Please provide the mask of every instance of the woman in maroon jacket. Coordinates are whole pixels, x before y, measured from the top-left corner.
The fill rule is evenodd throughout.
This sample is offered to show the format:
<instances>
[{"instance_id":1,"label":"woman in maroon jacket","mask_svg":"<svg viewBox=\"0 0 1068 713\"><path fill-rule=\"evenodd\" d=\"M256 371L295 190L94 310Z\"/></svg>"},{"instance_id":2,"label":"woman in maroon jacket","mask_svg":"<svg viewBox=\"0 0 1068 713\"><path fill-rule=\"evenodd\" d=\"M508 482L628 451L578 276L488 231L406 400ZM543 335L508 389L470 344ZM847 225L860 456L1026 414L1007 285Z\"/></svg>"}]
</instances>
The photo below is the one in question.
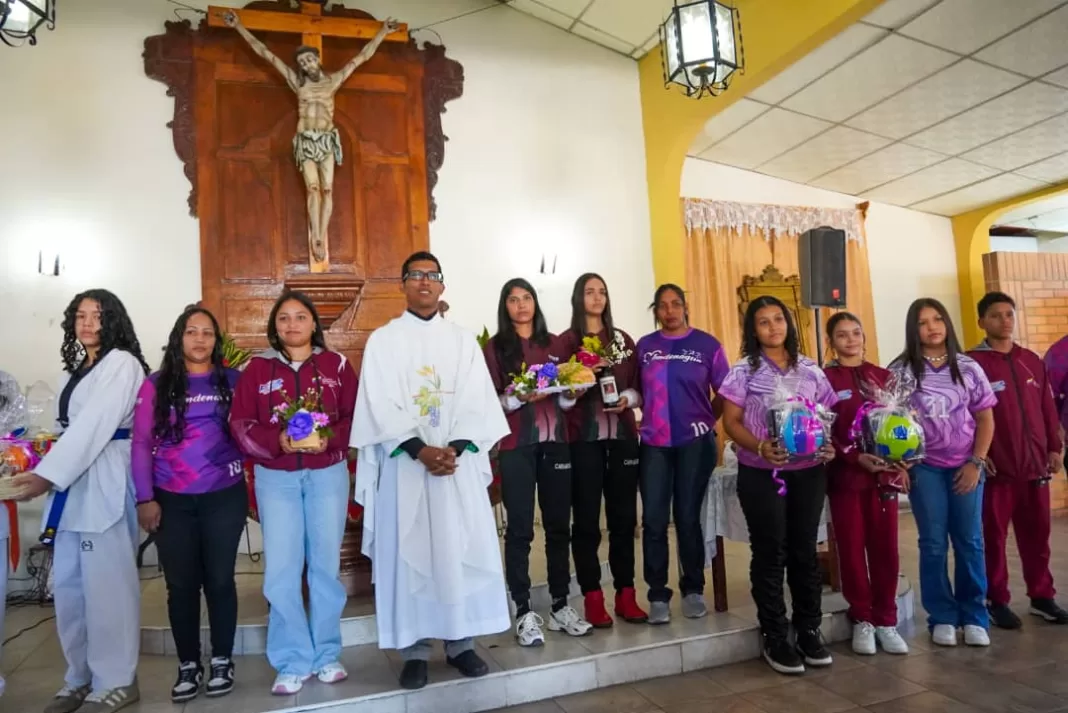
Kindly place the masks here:
<instances>
[{"instance_id":1,"label":"woman in maroon jacket","mask_svg":"<svg viewBox=\"0 0 1068 713\"><path fill-rule=\"evenodd\" d=\"M898 511L897 492L890 483L907 488L908 477L892 478L886 476L899 474L896 469L874 456L858 452L850 434L854 420L871 387L886 387L890 372L864 360L864 333L858 318L847 312L838 312L827 321L827 336L836 358L825 367L825 374L840 398L834 407L833 440L837 455L828 468L828 494L837 543L843 594L849 606L848 615L854 624L852 646L855 653L874 656L877 642L887 653L904 654L908 652L907 644L897 631L896 591L898 575Z\"/></svg>"},{"instance_id":2,"label":"woman in maroon jacket","mask_svg":"<svg viewBox=\"0 0 1068 713\"><path fill-rule=\"evenodd\" d=\"M591 627L567 602L570 585L571 460L564 411L576 403L561 393L558 397L533 395L517 396L505 393L513 375L528 366L562 361L561 342L548 331L534 288L527 281L517 277L503 285L498 307L498 332L484 345L484 355L512 433L499 443L502 500L507 513L504 560L507 584L516 607L516 639L520 646L541 646L544 642L541 617L530 608L529 550L533 539L535 490L541 507L550 595L553 599L548 628L578 637L591 633Z\"/></svg>"},{"instance_id":3,"label":"woman in maroon jacket","mask_svg":"<svg viewBox=\"0 0 1068 713\"><path fill-rule=\"evenodd\" d=\"M287 292L278 299L270 315L266 333L272 349L252 357L237 383L230 412L230 429L239 446L255 463L255 490L263 534L265 561L264 594L270 605L266 655L278 674L271 691L277 695L294 695L313 674L324 683L337 683L348 676L339 659L341 651L340 619L347 597L339 578L340 549L347 519L349 480L346 457L357 390L357 374L344 356L326 349L323 329L312 301L300 292ZM296 449L281 423L273 418L274 408L311 390L317 392L334 434L315 449ZM306 565L310 604L306 613L302 593L302 576Z\"/></svg>"},{"instance_id":4,"label":"woman in maroon jacket","mask_svg":"<svg viewBox=\"0 0 1068 713\"><path fill-rule=\"evenodd\" d=\"M607 286L598 274L586 273L578 278L573 288L571 328L560 336L567 358L581 350L583 337L596 336L606 350L615 352L615 365L605 359L595 370L602 377L609 373L615 378L619 401L607 408L599 389L590 389L567 414L569 439L571 443L573 528L571 544L578 582L584 596L585 619L597 628L610 627L614 623L607 612L601 587L601 567L598 551L601 540L601 502L603 493L609 537L609 562L614 582L616 614L630 623L647 622L647 614L637 604L634 586L635 562L634 556L640 445L633 409L641 406L635 345L629 334L614 328Z\"/></svg>"}]
</instances>

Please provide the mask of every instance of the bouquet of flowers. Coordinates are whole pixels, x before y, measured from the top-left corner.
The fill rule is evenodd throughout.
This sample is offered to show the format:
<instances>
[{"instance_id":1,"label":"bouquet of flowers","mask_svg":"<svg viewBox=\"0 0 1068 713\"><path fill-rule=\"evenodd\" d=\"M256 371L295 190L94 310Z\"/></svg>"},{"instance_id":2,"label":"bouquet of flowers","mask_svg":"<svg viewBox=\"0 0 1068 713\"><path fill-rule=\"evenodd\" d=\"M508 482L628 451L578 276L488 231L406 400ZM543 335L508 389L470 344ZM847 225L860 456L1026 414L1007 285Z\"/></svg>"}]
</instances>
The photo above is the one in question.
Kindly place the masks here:
<instances>
[{"instance_id":1,"label":"bouquet of flowers","mask_svg":"<svg viewBox=\"0 0 1068 713\"><path fill-rule=\"evenodd\" d=\"M290 438L292 447L298 450L318 450L321 446L323 439L329 439L333 434L328 413L323 412L321 392L310 387L304 394L292 400L283 389L281 393L285 403L275 406L270 420L272 424L282 423L285 427L285 433Z\"/></svg>"},{"instance_id":2,"label":"bouquet of flowers","mask_svg":"<svg viewBox=\"0 0 1068 713\"><path fill-rule=\"evenodd\" d=\"M597 366L602 360L613 366L622 363L633 354L633 350L627 348L623 334L617 330L613 334L613 339L607 346L603 345L599 337L595 336L588 336L583 338L582 345L576 357L580 363L588 367Z\"/></svg>"},{"instance_id":3,"label":"bouquet of flowers","mask_svg":"<svg viewBox=\"0 0 1068 713\"><path fill-rule=\"evenodd\" d=\"M863 452L893 463L913 464L922 460L925 454L925 442L923 430L917 421L909 404L915 389L915 381L911 373L905 371L892 374L884 388L867 382L861 386L866 402L858 411L850 428L850 439Z\"/></svg>"},{"instance_id":4,"label":"bouquet of flowers","mask_svg":"<svg viewBox=\"0 0 1068 713\"><path fill-rule=\"evenodd\" d=\"M509 395L522 396L530 394L549 394L575 390L592 385L596 381L591 370L573 359L561 366L551 362L529 366L523 364L520 372L512 376L512 381L504 392Z\"/></svg>"},{"instance_id":5,"label":"bouquet of flowers","mask_svg":"<svg viewBox=\"0 0 1068 713\"><path fill-rule=\"evenodd\" d=\"M798 385L796 377L780 377L770 400L767 416L767 426L769 437L777 441L787 453L790 462L802 462L812 460L821 446L831 441L831 428L835 415L824 407L798 394Z\"/></svg>"}]
</instances>

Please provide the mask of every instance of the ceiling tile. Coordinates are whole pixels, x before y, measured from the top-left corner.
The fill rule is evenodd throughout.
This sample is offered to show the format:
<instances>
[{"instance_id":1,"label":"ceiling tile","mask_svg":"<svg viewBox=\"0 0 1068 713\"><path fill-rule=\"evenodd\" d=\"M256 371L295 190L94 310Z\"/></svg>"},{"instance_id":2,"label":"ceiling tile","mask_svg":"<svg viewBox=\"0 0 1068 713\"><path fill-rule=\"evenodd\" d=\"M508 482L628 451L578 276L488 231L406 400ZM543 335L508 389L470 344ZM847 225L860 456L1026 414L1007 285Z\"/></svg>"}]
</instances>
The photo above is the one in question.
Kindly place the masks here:
<instances>
[{"instance_id":1,"label":"ceiling tile","mask_svg":"<svg viewBox=\"0 0 1068 713\"><path fill-rule=\"evenodd\" d=\"M851 26L748 94L752 98L772 104L776 104L880 39L886 36L887 30L859 24Z\"/></svg>"},{"instance_id":2,"label":"ceiling tile","mask_svg":"<svg viewBox=\"0 0 1068 713\"><path fill-rule=\"evenodd\" d=\"M915 172L945 159L945 156L936 152L903 144L894 144L833 171L813 181L812 185L853 195L859 194L870 188Z\"/></svg>"},{"instance_id":3,"label":"ceiling tile","mask_svg":"<svg viewBox=\"0 0 1068 713\"><path fill-rule=\"evenodd\" d=\"M672 0L596 0L582 16L582 22L603 31L612 36L639 46L647 41L651 33L663 23L674 4Z\"/></svg>"},{"instance_id":4,"label":"ceiling tile","mask_svg":"<svg viewBox=\"0 0 1068 713\"><path fill-rule=\"evenodd\" d=\"M691 145L689 153L696 156L711 146L752 121L770 108L766 105L743 97L719 113L708 121Z\"/></svg>"},{"instance_id":5,"label":"ceiling tile","mask_svg":"<svg viewBox=\"0 0 1068 713\"><path fill-rule=\"evenodd\" d=\"M1068 180L1068 151L1030 165L1017 169L1015 173L1031 179L1052 183L1058 183Z\"/></svg>"},{"instance_id":6,"label":"ceiling tile","mask_svg":"<svg viewBox=\"0 0 1068 713\"><path fill-rule=\"evenodd\" d=\"M863 18L862 22L890 29L897 29L935 4L939 0L886 0L878 8Z\"/></svg>"},{"instance_id":7,"label":"ceiling tile","mask_svg":"<svg viewBox=\"0 0 1068 713\"><path fill-rule=\"evenodd\" d=\"M1005 212L996 218L996 224L1013 225L1028 222L1043 215L1056 211L1068 210L1068 195L1062 194L1042 199Z\"/></svg>"},{"instance_id":8,"label":"ceiling tile","mask_svg":"<svg viewBox=\"0 0 1068 713\"><path fill-rule=\"evenodd\" d=\"M1048 12L1061 4L1063 0L975 0L944 0L900 29L901 34L942 47L961 54L970 54L1013 31L1042 14Z\"/></svg>"},{"instance_id":9,"label":"ceiling tile","mask_svg":"<svg viewBox=\"0 0 1068 713\"><path fill-rule=\"evenodd\" d=\"M1033 126L964 154L962 158L993 167L1008 171L1021 167L1058 154L1065 149L1065 137L1068 137L1068 114L1063 114Z\"/></svg>"},{"instance_id":10,"label":"ceiling tile","mask_svg":"<svg viewBox=\"0 0 1068 713\"><path fill-rule=\"evenodd\" d=\"M509 4L517 10L557 26L566 30L570 28L574 21L573 19L564 14L540 4L532 0L511 0L513 1Z\"/></svg>"},{"instance_id":11,"label":"ceiling tile","mask_svg":"<svg viewBox=\"0 0 1068 713\"><path fill-rule=\"evenodd\" d=\"M784 102L783 107L833 121L841 121L952 63L957 59L956 55L895 35L891 35L827 74Z\"/></svg>"},{"instance_id":12,"label":"ceiling tile","mask_svg":"<svg viewBox=\"0 0 1068 713\"><path fill-rule=\"evenodd\" d=\"M1054 115L1068 111L1068 91L1042 83L1032 82L906 139L911 144L950 154L961 153L1044 120Z\"/></svg>"},{"instance_id":13,"label":"ceiling tile","mask_svg":"<svg viewBox=\"0 0 1068 713\"><path fill-rule=\"evenodd\" d=\"M993 203L1026 193L1041 188L1044 184L1011 174L1003 174L995 177L923 202L911 205L912 209L949 216L954 216Z\"/></svg>"},{"instance_id":14,"label":"ceiling tile","mask_svg":"<svg viewBox=\"0 0 1068 713\"><path fill-rule=\"evenodd\" d=\"M1043 77L1043 81L1052 83L1062 87L1068 88L1068 67L1055 71Z\"/></svg>"},{"instance_id":15,"label":"ceiling tile","mask_svg":"<svg viewBox=\"0 0 1068 713\"><path fill-rule=\"evenodd\" d=\"M635 50L635 45L624 41L620 39L607 34L582 22L576 22L571 30L574 34L594 42L610 49L629 55Z\"/></svg>"},{"instance_id":16,"label":"ceiling tile","mask_svg":"<svg viewBox=\"0 0 1068 713\"><path fill-rule=\"evenodd\" d=\"M794 147L831 126L828 122L800 115L778 108L772 108L700 155L701 158L750 169Z\"/></svg>"},{"instance_id":17,"label":"ceiling tile","mask_svg":"<svg viewBox=\"0 0 1068 713\"><path fill-rule=\"evenodd\" d=\"M938 195L995 176L999 171L958 159L952 158L866 192L869 198L898 205L910 205Z\"/></svg>"},{"instance_id":18,"label":"ceiling tile","mask_svg":"<svg viewBox=\"0 0 1068 713\"><path fill-rule=\"evenodd\" d=\"M1007 220L1003 215L994 225L1010 226L1042 231L1068 232L1068 208L1048 209L1039 202L1028 207L1030 215L1012 220Z\"/></svg>"},{"instance_id":19,"label":"ceiling tile","mask_svg":"<svg viewBox=\"0 0 1068 713\"><path fill-rule=\"evenodd\" d=\"M592 0L535 0L540 4L574 18L578 18L589 5Z\"/></svg>"},{"instance_id":20,"label":"ceiling tile","mask_svg":"<svg viewBox=\"0 0 1068 713\"><path fill-rule=\"evenodd\" d=\"M1052 13L1013 33L977 54L977 58L995 65L1034 77L1040 76L1057 68L1068 64L1068 43L1064 40L1068 31L1068 4ZM1016 6L1017 0L1013 0L1012 6Z\"/></svg>"},{"instance_id":21,"label":"ceiling tile","mask_svg":"<svg viewBox=\"0 0 1068 713\"><path fill-rule=\"evenodd\" d=\"M846 127L838 126L777 157L758 167L759 172L798 182L805 182L879 149L890 143L888 139Z\"/></svg>"},{"instance_id":22,"label":"ceiling tile","mask_svg":"<svg viewBox=\"0 0 1068 713\"><path fill-rule=\"evenodd\" d=\"M1010 90L1028 80L1015 74L990 67L966 58L873 107L846 122L849 126L897 139L910 135Z\"/></svg>"}]
</instances>

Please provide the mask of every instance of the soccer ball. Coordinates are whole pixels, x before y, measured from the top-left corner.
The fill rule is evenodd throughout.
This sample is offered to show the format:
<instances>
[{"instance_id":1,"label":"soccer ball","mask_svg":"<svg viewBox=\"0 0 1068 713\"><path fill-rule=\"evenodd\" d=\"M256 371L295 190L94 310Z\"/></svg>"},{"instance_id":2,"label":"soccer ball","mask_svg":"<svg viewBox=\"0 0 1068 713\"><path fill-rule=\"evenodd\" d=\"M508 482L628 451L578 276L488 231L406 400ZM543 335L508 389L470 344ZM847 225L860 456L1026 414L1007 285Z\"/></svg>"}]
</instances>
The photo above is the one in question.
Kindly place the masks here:
<instances>
[{"instance_id":1,"label":"soccer ball","mask_svg":"<svg viewBox=\"0 0 1068 713\"><path fill-rule=\"evenodd\" d=\"M874 438L877 456L890 461L901 461L913 457L921 446L921 434L918 426L911 417L898 413L891 413L883 416L880 420L875 431Z\"/></svg>"}]
</instances>

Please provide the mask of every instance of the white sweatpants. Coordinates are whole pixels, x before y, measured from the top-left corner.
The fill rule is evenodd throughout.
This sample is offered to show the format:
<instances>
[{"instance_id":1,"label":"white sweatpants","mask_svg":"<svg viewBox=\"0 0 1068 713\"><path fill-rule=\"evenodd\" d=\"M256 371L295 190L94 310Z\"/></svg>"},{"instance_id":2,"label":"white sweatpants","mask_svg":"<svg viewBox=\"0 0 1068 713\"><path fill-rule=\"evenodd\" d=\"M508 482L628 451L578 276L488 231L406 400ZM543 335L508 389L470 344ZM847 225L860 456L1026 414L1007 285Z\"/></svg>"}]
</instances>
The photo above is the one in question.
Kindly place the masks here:
<instances>
[{"instance_id":1,"label":"white sweatpants","mask_svg":"<svg viewBox=\"0 0 1068 713\"><path fill-rule=\"evenodd\" d=\"M130 685L135 677L140 645L140 587L136 564L137 528L136 509L127 505L123 518L102 533L82 533L62 530L57 533L54 546L54 599L58 633L68 668L64 680L68 686L79 687L91 683L93 691L103 691Z\"/></svg>"}]
</instances>

